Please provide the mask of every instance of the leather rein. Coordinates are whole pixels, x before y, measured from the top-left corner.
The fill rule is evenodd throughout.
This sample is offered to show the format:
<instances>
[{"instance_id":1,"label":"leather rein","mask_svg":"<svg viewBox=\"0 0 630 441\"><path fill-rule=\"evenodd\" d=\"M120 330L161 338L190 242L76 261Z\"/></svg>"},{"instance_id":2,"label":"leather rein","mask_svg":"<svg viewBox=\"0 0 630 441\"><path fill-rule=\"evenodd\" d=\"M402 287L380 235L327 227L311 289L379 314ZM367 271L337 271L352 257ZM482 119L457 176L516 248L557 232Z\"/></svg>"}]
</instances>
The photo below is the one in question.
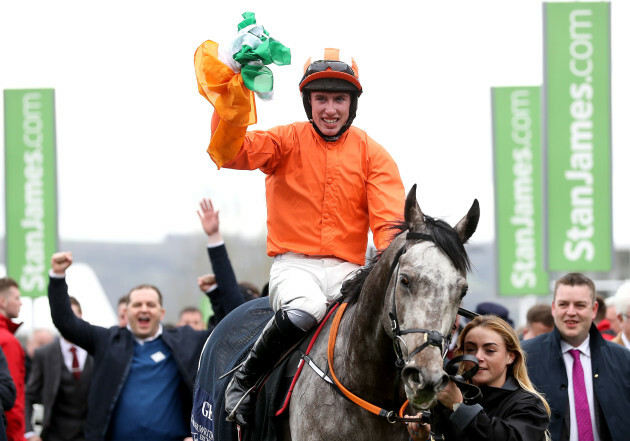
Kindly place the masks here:
<instances>
[{"instance_id":1,"label":"leather rein","mask_svg":"<svg viewBox=\"0 0 630 441\"><path fill-rule=\"evenodd\" d=\"M417 354L427 347L434 346L440 349L442 357L445 358L450 342L450 336L447 338L438 331L416 328L402 330L398 322L396 311L396 300L397 277L394 283L391 309L389 313L391 330L394 335L393 342L396 359L395 363L397 370L394 388L394 407L398 408L396 404L402 369ZM386 418L389 423L402 422L427 422L427 415L407 418L401 416L408 404L408 400L405 401L399 411L387 410L372 404L355 395L342 385L334 373L333 361L336 338L341 319L348 304L344 302L340 304L336 311L329 335L327 355L330 374L336 390L343 396L364 409L376 415ZM481 395L478 388L466 382L476 374L478 369L478 361L474 356L465 355L455 358L448 363L445 369L451 379L461 390L466 404L477 402ZM402 336L411 333L424 333L424 342L405 357L401 344L407 349ZM399 259L406 252L407 244L406 242L397 253L391 265L386 286L390 284L394 272L398 270ZM463 376L457 375L457 363L462 361L469 361L475 363L474 367L466 372ZM433 238L427 234L412 232L408 232L405 240L423 240L433 242ZM474 318L477 314L459 307L459 314L469 319Z\"/></svg>"}]
</instances>

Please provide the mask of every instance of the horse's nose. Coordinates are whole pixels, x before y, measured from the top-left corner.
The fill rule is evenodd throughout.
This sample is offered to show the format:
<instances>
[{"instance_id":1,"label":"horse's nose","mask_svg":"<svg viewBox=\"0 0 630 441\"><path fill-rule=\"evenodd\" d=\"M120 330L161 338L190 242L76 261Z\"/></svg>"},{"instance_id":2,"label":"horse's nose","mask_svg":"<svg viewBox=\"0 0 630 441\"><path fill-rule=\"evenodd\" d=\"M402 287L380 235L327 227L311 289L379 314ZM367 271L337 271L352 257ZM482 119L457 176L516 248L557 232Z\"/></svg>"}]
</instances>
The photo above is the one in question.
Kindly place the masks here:
<instances>
[{"instance_id":1,"label":"horse's nose","mask_svg":"<svg viewBox=\"0 0 630 441\"><path fill-rule=\"evenodd\" d=\"M407 386L414 390L432 390L437 392L444 388L448 384L449 378L447 374L443 370L435 371L431 371L424 367L410 366L406 366L403 370L401 375L404 382Z\"/></svg>"}]
</instances>

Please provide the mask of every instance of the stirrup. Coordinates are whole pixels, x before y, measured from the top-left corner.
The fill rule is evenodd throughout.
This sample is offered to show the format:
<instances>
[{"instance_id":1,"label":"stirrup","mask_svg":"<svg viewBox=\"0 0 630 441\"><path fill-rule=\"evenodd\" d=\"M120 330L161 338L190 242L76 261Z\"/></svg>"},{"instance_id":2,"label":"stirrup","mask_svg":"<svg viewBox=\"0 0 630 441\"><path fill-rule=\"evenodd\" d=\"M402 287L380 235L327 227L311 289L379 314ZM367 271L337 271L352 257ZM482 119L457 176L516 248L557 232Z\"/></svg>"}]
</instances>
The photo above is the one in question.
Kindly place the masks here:
<instances>
[{"instance_id":1,"label":"stirrup","mask_svg":"<svg viewBox=\"0 0 630 441\"><path fill-rule=\"evenodd\" d=\"M236 404L232 410L226 418L226 421L228 421L232 422L236 421L236 414L238 409L244 400L253 392L256 387L256 385L254 385L243 394L243 395Z\"/></svg>"}]
</instances>

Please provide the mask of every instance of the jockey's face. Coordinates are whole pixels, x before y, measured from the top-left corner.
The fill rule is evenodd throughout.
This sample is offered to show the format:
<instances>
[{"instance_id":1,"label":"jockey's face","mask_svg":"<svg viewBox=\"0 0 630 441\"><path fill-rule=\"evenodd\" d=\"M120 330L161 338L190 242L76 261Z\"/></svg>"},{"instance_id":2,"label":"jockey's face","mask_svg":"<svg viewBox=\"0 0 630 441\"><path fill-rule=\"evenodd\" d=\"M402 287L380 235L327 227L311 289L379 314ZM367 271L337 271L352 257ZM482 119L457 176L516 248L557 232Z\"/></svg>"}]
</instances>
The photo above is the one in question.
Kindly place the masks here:
<instances>
[{"instance_id":1,"label":"jockey's face","mask_svg":"<svg viewBox=\"0 0 630 441\"><path fill-rule=\"evenodd\" d=\"M345 92L331 92L315 91L311 93L311 105L313 122L324 135L329 136L333 136L337 134L348 120L351 101L351 97L349 93Z\"/></svg>"}]
</instances>

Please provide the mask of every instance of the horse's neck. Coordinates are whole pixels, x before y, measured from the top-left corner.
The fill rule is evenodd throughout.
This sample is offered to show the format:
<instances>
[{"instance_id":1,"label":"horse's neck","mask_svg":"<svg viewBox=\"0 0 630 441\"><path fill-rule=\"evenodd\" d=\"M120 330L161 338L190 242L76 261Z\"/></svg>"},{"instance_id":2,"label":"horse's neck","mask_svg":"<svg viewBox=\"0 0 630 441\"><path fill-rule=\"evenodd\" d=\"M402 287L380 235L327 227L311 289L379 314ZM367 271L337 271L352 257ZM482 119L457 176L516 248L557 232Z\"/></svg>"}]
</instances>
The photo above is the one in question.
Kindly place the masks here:
<instances>
[{"instance_id":1,"label":"horse's neck","mask_svg":"<svg viewBox=\"0 0 630 441\"><path fill-rule=\"evenodd\" d=\"M335 365L348 388L368 400L372 399L382 401L384 397L392 397L394 378L396 374L391 338L385 333L382 322L385 294L385 288L378 289L377 284L372 285L369 277L356 304L350 305L344 316L339 328L335 353L338 354Z\"/></svg>"},{"instance_id":2,"label":"horse's neck","mask_svg":"<svg viewBox=\"0 0 630 441\"><path fill-rule=\"evenodd\" d=\"M358 358L365 358L379 362L384 362L389 359L388 355L392 347L391 339L384 331L381 320L382 309L363 308L361 304L353 305L347 313L343 324L346 337L347 348L346 349L347 353Z\"/></svg>"}]
</instances>

